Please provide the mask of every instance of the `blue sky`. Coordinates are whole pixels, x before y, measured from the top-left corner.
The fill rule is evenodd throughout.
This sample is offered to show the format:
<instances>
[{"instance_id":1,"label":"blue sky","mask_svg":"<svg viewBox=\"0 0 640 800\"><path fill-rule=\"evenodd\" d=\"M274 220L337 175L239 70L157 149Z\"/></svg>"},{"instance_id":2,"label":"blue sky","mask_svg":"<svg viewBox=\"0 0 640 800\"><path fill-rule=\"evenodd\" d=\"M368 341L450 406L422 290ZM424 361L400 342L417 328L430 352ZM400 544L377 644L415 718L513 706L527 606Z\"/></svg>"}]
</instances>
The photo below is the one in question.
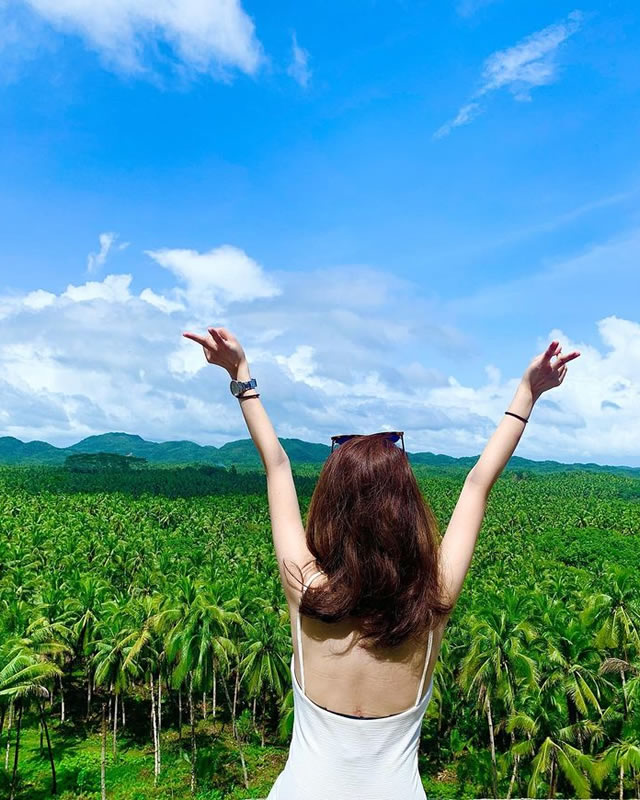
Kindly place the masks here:
<instances>
[{"instance_id":1,"label":"blue sky","mask_svg":"<svg viewBox=\"0 0 640 800\"><path fill-rule=\"evenodd\" d=\"M335 432L405 428L408 448L460 455L478 454L499 420L529 360L553 338L581 353L562 386L540 400L517 452L530 458L640 465L640 363L638 166L640 13L633 3L484 0L286 4L208 0L0 0L0 392L0 434L64 445L94 433L120 429L156 440L187 438L216 445L247 435L224 374L203 366L202 352L179 337L182 329L224 324L244 343L278 433L322 442Z\"/></svg>"}]
</instances>

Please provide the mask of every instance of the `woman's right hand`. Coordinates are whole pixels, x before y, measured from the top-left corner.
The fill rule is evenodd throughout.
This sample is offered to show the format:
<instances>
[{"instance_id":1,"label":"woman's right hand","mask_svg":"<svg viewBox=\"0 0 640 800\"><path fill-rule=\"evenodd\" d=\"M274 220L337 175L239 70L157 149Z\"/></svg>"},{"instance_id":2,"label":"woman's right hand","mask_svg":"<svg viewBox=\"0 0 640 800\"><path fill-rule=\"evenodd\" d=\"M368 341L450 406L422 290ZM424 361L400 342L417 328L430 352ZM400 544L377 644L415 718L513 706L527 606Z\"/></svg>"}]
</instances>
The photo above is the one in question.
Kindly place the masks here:
<instances>
[{"instance_id":1,"label":"woman's right hand","mask_svg":"<svg viewBox=\"0 0 640 800\"><path fill-rule=\"evenodd\" d=\"M562 356L560 354L562 349L558 342L554 340L544 352L534 358L526 369L522 379L524 383L530 387L534 401L544 392L561 384L567 372L567 363L581 355L578 351ZM552 357L557 359L551 364Z\"/></svg>"},{"instance_id":2,"label":"woman's right hand","mask_svg":"<svg viewBox=\"0 0 640 800\"><path fill-rule=\"evenodd\" d=\"M239 371L246 364L246 356L240 343L234 335L223 327L208 327L208 335L189 332L184 332L183 336L196 342L202 346L205 357L208 363L217 365L226 369L232 379L238 379ZM245 376L239 379L244 380Z\"/></svg>"}]
</instances>

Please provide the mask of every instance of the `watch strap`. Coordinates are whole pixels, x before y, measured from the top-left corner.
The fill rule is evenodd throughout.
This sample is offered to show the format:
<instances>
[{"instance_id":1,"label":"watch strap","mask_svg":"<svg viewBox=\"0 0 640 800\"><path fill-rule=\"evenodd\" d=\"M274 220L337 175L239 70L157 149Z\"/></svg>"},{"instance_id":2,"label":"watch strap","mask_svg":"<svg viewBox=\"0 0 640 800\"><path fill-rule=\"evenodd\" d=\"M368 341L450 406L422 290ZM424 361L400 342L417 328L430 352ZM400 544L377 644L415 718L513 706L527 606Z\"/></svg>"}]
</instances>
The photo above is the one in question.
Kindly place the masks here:
<instances>
[{"instance_id":1,"label":"watch strap","mask_svg":"<svg viewBox=\"0 0 640 800\"><path fill-rule=\"evenodd\" d=\"M250 389L255 389L257 386L257 381L255 377L252 377L249 381L245 381L239 382L242 387L242 392L246 391Z\"/></svg>"}]
</instances>

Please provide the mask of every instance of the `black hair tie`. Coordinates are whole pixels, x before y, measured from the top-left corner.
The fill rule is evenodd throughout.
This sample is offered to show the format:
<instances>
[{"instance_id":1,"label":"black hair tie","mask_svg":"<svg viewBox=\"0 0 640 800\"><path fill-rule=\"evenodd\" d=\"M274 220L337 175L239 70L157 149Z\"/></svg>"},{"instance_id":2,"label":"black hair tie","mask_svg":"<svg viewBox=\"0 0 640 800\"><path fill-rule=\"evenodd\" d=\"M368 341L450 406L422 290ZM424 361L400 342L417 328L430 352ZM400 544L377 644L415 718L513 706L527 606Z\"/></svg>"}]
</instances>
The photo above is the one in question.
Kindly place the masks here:
<instances>
[{"instance_id":1,"label":"black hair tie","mask_svg":"<svg viewBox=\"0 0 640 800\"><path fill-rule=\"evenodd\" d=\"M516 417L522 421L526 424L529 421L523 417L519 415L509 411L505 411L505 415L506 414Z\"/></svg>"}]
</instances>

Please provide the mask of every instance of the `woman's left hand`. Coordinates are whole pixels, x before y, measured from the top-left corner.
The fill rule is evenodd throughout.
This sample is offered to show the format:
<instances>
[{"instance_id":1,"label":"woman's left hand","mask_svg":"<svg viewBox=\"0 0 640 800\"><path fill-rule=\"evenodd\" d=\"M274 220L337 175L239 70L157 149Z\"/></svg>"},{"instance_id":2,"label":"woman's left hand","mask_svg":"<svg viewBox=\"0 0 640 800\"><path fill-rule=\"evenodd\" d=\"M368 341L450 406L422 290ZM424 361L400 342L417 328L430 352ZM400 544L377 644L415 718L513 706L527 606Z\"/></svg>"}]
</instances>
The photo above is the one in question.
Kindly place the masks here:
<instances>
[{"instance_id":1,"label":"woman's left hand","mask_svg":"<svg viewBox=\"0 0 640 800\"><path fill-rule=\"evenodd\" d=\"M207 336L184 331L183 336L192 340L202 345L205 357L208 363L217 365L227 370L231 377L235 379L240 365L246 362L246 358L243 348L233 334L221 327L209 327Z\"/></svg>"}]
</instances>

